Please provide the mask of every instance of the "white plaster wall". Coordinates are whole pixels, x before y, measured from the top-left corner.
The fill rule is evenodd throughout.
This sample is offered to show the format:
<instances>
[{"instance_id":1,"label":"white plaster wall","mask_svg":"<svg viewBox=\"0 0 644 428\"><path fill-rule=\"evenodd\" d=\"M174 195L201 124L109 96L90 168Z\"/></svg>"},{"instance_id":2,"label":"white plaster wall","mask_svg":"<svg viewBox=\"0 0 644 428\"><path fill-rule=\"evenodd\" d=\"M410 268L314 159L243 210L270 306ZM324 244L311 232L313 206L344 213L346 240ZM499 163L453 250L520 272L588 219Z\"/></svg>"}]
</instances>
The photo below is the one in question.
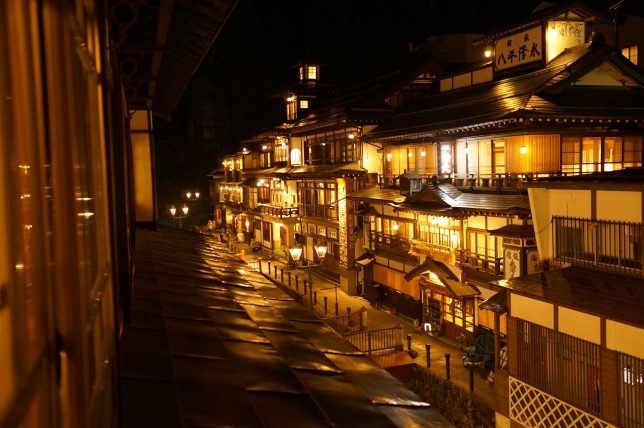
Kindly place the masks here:
<instances>
[{"instance_id":1,"label":"white plaster wall","mask_svg":"<svg viewBox=\"0 0 644 428\"><path fill-rule=\"evenodd\" d=\"M551 213L554 216L590 218L591 216L591 194L590 190L555 189L550 189L550 198L549 196Z\"/></svg>"},{"instance_id":2,"label":"white plaster wall","mask_svg":"<svg viewBox=\"0 0 644 428\"><path fill-rule=\"evenodd\" d=\"M635 327L625 324L610 320L606 320L606 347L644 360L644 329Z\"/></svg>"},{"instance_id":3,"label":"white plaster wall","mask_svg":"<svg viewBox=\"0 0 644 428\"><path fill-rule=\"evenodd\" d=\"M601 342L601 319L596 316L563 307L558 307L558 330L563 333L580 338L582 339L599 345Z\"/></svg>"},{"instance_id":4,"label":"white plaster wall","mask_svg":"<svg viewBox=\"0 0 644 428\"><path fill-rule=\"evenodd\" d=\"M511 315L518 318L549 328L554 329L554 307L552 304L533 299L512 293L511 296Z\"/></svg>"},{"instance_id":5,"label":"white plaster wall","mask_svg":"<svg viewBox=\"0 0 644 428\"><path fill-rule=\"evenodd\" d=\"M467 227L470 228L482 229L485 230L486 225L485 220L485 216L472 216L467 219Z\"/></svg>"},{"instance_id":6,"label":"white plaster wall","mask_svg":"<svg viewBox=\"0 0 644 428\"><path fill-rule=\"evenodd\" d=\"M542 188L528 188L528 194L530 202L531 211L538 251L541 259L553 258L553 251L551 247L552 228L550 222L551 218L550 207L550 194L548 189Z\"/></svg>"},{"instance_id":7,"label":"white plaster wall","mask_svg":"<svg viewBox=\"0 0 644 428\"><path fill-rule=\"evenodd\" d=\"M508 224L507 218L503 217L488 217L487 226L488 230L495 230L504 226Z\"/></svg>"},{"instance_id":8,"label":"white plaster wall","mask_svg":"<svg viewBox=\"0 0 644 428\"><path fill-rule=\"evenodd\" d=\"M597 220L607 220L631 222L642 222L642 193L630 191L598 191L596 193L597 215Z\"/></svg>"}]
</instances>

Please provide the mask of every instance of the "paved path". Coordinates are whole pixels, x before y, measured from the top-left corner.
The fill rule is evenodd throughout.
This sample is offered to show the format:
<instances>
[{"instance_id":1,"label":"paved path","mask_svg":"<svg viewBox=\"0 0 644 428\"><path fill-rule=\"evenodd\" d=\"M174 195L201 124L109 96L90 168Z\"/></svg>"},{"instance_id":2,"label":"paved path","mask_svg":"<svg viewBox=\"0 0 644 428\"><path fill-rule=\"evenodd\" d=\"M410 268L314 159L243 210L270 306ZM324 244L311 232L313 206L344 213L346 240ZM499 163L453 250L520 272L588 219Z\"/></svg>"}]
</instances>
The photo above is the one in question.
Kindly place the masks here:
<instances>
[{"instance_id":1,"label":"paved path","mask_svg":"<svg viewBox=\"0 0 644 428\"><path fill-rule=\"evenodd\" d=\"M304 279L308 280L308 269L294 269L265 253L252 252L247 245L239 243L229 243L230 251L237 254L253 266L257 266L260 257L263 274L268 275L268 265L270 261L270 278L288 288L288 272L291 272L291 289L295 291L296 275L299 280L298 294L303 295L304 303L315 310L322 317L331 317L335 315L336 292L340 316L347 314L347 308L351 308L351 312L358 311L363 307L367 309L367 325L369 329L377 329L391 327L401 324L403 328L404 347L407 351L407 337L411 334L411 348L418 353L415 362L422 367L427 367L426 344L430 345L430 372L446 379L446 354L450 354L450 379L457 386L468 392L470 375L469 370L462 365L462 353L457 342L448 338L431 336L410 324L404 319L396 316L385 308L375 308L362 296L351 296L344 292L338 284L316 273L312 272L313 291L317 296L316 305L311 305L310 298L311 292L307 286L307 296L304 296ZM495 404L494 387L486 378L487 373L474 369L474 394L484 403L493 409ZM327 297L327 313L324 309L324 297ZM277 276L275 279L275 269L277 265Z\"/></svg>"}]
</instances>

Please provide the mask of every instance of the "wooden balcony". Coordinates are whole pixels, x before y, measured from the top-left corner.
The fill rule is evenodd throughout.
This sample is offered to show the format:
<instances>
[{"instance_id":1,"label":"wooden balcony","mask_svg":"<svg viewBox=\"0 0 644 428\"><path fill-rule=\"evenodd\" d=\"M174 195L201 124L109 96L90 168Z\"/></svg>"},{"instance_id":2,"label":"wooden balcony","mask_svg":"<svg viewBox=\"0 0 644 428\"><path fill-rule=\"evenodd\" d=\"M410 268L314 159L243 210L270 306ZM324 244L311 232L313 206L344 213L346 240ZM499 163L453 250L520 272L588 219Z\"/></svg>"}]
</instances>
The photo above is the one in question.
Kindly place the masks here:
<instances>
[{"instance_id":1,"label":"wooden balcony","mask_svg":"<svg viewBox=\"0 0 644 428\"><path fill-rule=\"evenodd\" d=\"M435 244L421 240L415 239L410 239L411 246L410 253L415 256L420 256L422 261L425 256L430 256L434 260L452 264L456 261L451 259L453 250L451 247Z\"/></svg>"},{"instance_id":2,"label":"wooden balcony","mask_svg":"<svg viewBox=\"0 0 644 428\"><path fill-rule=\"evenodd\" d=\"M474 253L470 251L459 249L457 252L457 260L462 266L484 271L492 274L496 276L501 276L503 273L503 257L493 257Z\"/></svg>"},{"instance_id":3,"label":"wooden balcony","mask_svg":"<svg viewBox=\"0 0 644 428\"><path fill-rule=\"evenodd\" d=\"M396 235L391 235L380 232L370 232L370 242L372 250L399 253L408 253L411 248L410 241L405 238L402 238Z\"/></svg>"},{"instance_id":4,"label":"wooden balcony","mask_svg":"<svg viewBox=\"0 0 644 428\"><path fill-rule=\"evenodd\" d=\"M288 218L297 217L299 213L299 209L296 207L284 207L265 204L259 204L261 211L261 213L267 215L278 218Z\"/></svg>"}]
</instances>

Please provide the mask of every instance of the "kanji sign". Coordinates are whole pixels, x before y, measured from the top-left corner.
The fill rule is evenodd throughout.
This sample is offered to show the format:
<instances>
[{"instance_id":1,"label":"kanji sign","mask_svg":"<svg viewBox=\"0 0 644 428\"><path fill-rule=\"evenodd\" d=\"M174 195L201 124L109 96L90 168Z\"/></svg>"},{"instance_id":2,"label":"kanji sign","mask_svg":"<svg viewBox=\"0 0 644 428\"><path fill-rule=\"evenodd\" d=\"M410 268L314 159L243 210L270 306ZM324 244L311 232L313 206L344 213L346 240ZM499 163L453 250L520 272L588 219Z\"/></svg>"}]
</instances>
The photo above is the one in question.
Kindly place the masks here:
<instances>
[{"instance_id":1,"label":"kanji sign","mask_svg":"<svg viewBox=\"0 0 644 428\"><path fill-rule=\"evenodd\" d=\"M544 52L542 27L538 26L505 38L500 39L495 42L495 70L501 70L516 66L523 65L532 62L542 60Z\"/></svg>"}]
</instances>

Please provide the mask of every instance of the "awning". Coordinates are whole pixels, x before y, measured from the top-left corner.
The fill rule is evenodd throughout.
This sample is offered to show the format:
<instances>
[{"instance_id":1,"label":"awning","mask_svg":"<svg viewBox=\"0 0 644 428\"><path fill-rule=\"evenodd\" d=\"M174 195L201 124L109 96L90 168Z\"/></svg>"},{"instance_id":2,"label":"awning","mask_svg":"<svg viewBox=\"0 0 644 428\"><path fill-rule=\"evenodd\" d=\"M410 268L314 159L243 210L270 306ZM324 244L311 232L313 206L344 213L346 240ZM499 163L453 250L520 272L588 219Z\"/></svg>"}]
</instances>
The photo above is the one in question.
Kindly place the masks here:
<instances>
[{"instance_id":1,"label":"awning","mask_svg":"<svg viewBox=\"0 0 644 428\"><path fill-rule=\"evenodd\" d=\"M461 282L448 267L441 262L432 259L428 256L423 263L410 271L403 277L408 281L428 271L430 271L435 274L438 279L450 292L453 297L464 297L478 295L481 293L476 288L469 284Z\"/></svg>"},{"instance_id":2,"label":"awning","mask_svg":"<svg viewBox=\"0 0 644 428\"><path fill-rule=\"evenodd\" d=\"M523 225L511 224L502 227L498 229L489 231L489 234L493 236L497 236L515 238L525 238L529 239L535 237L534 226L531 224L527 225Z\"/></svg>"},{"instance_id":3,"label":"awning","mask_svg":"<svg viewBox=\"0 0 644 428\"><path fill-rule=\"evenodd\" d=\"M480 309L485 309L494 312L502 314L507 312L506 295L506 290L504 289L496 294L482 302L479 306Z\"/></svg>"}]
</instances>

